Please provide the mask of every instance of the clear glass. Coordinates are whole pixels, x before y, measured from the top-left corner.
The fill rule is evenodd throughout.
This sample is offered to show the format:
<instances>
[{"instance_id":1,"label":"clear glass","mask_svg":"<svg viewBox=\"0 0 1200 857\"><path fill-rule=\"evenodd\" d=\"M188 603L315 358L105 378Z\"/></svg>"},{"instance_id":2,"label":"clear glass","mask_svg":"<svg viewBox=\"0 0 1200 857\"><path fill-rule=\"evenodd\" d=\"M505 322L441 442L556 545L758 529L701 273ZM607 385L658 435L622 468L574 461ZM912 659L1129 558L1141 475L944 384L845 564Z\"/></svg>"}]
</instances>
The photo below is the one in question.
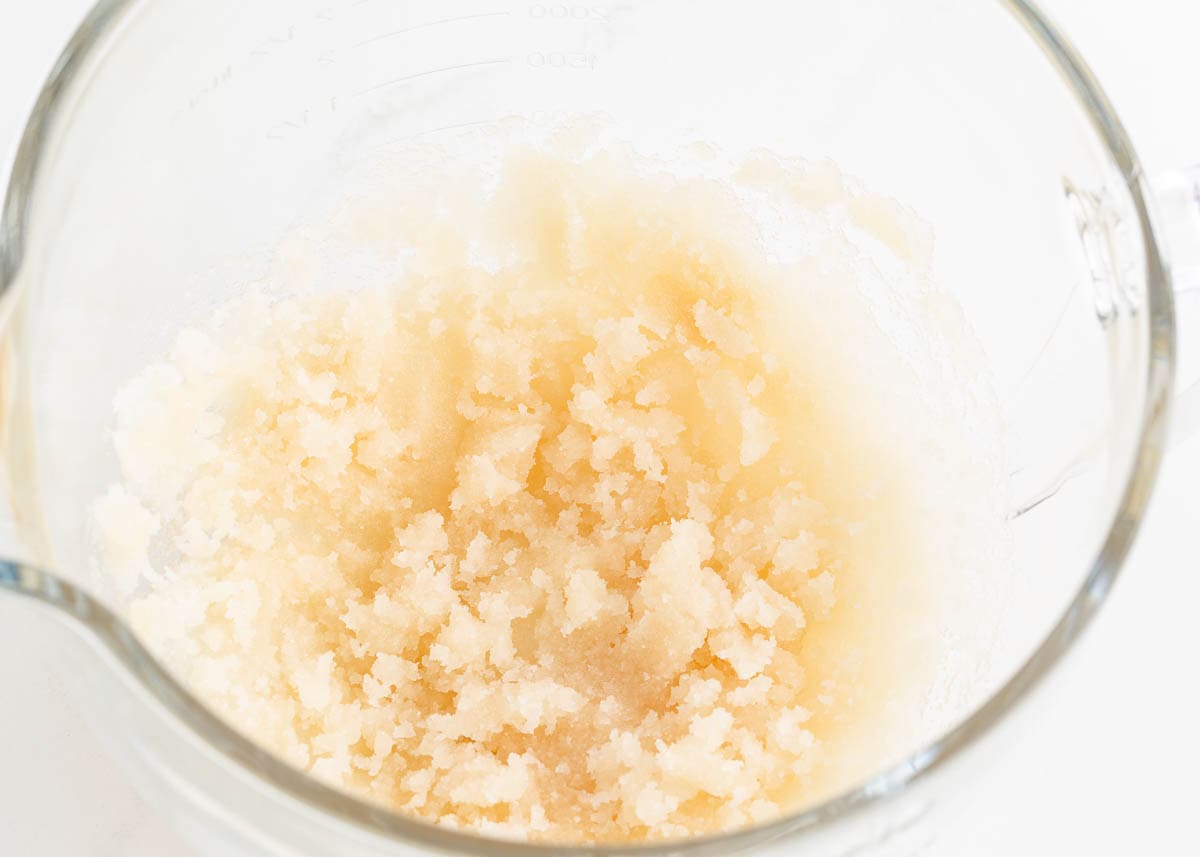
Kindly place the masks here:
<instances>
[{"instance_id":1,"label":"clear glass","mask_svg":"<svg viewBox=\"0 0 1200 857\"><path fill-rule=\"evenodd\" d=\"M88 576L87 507L117 473L107 429L116 388L164 350L175 330L204 316L259 272L292 222L356 165L404 142L480 132L505 116L552 124L569 115L601 112L633 140L708 140L735 150L755 146L808 158L828 157L872 188L904 201L935 226L937 280L956 297L984 350L1000 396L1012 495L1013 610L996 648L1005 683L963 709L961 724L901 764L842 797L760 829L686 843L605 852L725 854L742 849L817 855L901 855L920 844L1034 706L1022 703L1072 644L1108 591L1138 526L1161 455L1174 355L1173 299L1136 158L1102 94L1070 48L1031 5L1015 0L605 0L588 3L512 3L505 0L208 0L106 0L93 11L56 68L26 132L6 204L2 245L4 449L10 496L24 541L22 560L0 565L0 584L62 608L64 667L150 797L179 821L201 853L298 855L525 854L543 851L433 828L330 791L268 757L217 721L156 665L124 626L108 593Z\"/></svg>"}]
</instances>

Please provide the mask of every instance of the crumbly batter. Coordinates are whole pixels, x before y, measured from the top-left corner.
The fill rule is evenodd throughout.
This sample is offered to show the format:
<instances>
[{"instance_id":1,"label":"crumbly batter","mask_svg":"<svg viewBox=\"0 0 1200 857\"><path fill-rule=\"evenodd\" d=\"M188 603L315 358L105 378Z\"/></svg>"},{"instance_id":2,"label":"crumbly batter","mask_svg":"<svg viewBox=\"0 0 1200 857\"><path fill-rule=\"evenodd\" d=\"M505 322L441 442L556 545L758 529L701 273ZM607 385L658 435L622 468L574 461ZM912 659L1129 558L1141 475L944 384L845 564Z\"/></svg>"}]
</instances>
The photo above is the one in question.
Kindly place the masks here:
<instances>
[{"instance_id":1,"label":"crumbly batter","mask_svg":"<svg viewBox=\"0 0 1200 857\"><path fill-rule=\"evenodd\" d=\"M533 150L510 153L498 186L472 194L449 188L426 209L355 221L358 235L396 265L389 285L276 297L253 293L178 338L168 360L145 371L119 398L116 440L124 478L98 503L96 518L110 572L142 581L129 606L135 627L200 696L240 729L315 776L409 814L486 833L568 843L673 838L749 825L826 793L884 725L899 660L910 652L889 625L914 604L924 525L888 455L893 413L864 404L859 352L887 347L865 315L851 323L838 290L852 287L868 256L843 236L847 224L879 223L872 241L905 266L921 262L924 234L887 201L850 191L832 167L796 166L789 175L800 259L773 258L736 183L752 189L762 164L744 163L729 181L674 177L651 160L618 150L580 156Z\"/></svg>"}]
</instances>

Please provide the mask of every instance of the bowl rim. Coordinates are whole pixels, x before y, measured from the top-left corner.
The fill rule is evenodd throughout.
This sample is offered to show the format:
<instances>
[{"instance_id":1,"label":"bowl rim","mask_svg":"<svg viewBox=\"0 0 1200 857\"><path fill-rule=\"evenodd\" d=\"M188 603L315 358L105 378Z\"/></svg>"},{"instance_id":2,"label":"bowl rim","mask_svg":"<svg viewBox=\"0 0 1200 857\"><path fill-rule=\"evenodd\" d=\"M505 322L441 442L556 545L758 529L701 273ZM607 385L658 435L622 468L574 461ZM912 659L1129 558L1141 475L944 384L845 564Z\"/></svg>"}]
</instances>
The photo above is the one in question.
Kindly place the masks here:
<instances>
[{"instance_id":1,"label":"bowl rim","mask_svg":"<svg viewBox=\"0 0 1200 857\"><path fill-rule=\"evenodd\" d=\"M724 854L850 818L901 793L954 762L1020 707L1073 647L1107 597L1129 551L1147 507L1162 461L1175 367L1175 317L1170 275L1154 223L1152 196L1131 141L1105 93L1074 47L1030 0L998 0L1024 28L1073 93L1126 184L1136 214L1144 252L1148 354L1143 403L1130 473L1103 543L1085 580L1053 627L1015 673L959 724L900 762L851 789L810 808L754 827L691 839L638 844L566 846L513 841L454 831L362 801L321 783L278 759L230 728L169 674L116 614L79 587L19 561L0 560L0 581L72 616L136 686L223 757L288 796L339 821L401 844L430 846L438 851L494 857L547 854L580 855L601 853L617 855ZM18 146L0 216L0 300L7 305L21 267L31 211L49 145L64 114L64 102L86 65L100 55L141 0L100 0L91 9L57 59L36 100Z\"/></svg>"}]
</instances>

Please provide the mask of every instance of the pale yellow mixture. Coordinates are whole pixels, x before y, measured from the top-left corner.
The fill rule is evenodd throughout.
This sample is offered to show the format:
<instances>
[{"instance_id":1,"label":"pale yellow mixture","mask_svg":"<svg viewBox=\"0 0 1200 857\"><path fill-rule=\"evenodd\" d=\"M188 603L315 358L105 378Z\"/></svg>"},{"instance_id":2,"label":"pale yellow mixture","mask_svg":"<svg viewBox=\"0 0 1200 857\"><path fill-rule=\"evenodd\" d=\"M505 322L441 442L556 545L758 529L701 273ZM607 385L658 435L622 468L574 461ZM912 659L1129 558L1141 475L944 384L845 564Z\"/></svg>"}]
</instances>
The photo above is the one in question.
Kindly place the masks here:
<instances>
[{"instance_id":1,"label":"pale yellow mixture","mask_svg":"<svg viewBox=\"0 0 1200 857\"><path fill-rule=\"evenodd\" d=\"M924 232L891 202L849 189L831 166L771 167L749 161L724 181L674 177L652 160L617 150L582 156L515 150L487 192L445 188L426 209L348 216L349 228L398 270L390 285L276 297L253 293L179 338L168 361L147 370L119 397L116 441L124 476L95 509L106 567L136 588L129 607L136 629L199 695L248 735L321 779L415 816L484 833L566 842L673 838L749 825L826 794L883 757L879 735L904 718L899 675L913 675L916 645L902 627L922 602L921 566L931 530L907 489L911 451L896 443L896 390L871 402L870 376L893 388L887 340L853 300L840 296L872 262L845 230L870 230L872 246L909 271L928 262ZM739 188L775 185L783 175L789 196L801 251L789 261L770 254Z\"/></svg>"}]
</instances>

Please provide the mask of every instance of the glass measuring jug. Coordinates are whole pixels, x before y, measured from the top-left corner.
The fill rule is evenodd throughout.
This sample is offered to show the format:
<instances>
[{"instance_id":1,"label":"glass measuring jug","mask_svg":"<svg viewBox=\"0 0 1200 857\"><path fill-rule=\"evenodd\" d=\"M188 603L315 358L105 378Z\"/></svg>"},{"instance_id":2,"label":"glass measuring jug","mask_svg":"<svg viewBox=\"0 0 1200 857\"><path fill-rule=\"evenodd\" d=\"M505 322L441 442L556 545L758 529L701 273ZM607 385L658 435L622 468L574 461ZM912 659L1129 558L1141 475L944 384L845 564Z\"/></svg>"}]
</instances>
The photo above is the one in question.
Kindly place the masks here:
<instances>
[{"instance_id":1,"label":"glass measuring jug","mask_svg":"<svg viewBox=\"0 0 1200 857\"><path fill-rule=\"evenodd\" d=\"M154 666L87 578L86 505L114 476L105 428L115 388L165 347L175 329L224 301L285 233L297 213L360 160L415 139L476 133L511 115L546 125L577 114L605 113L634 140L705 139L733 149L755 146L807 157L830 156L855 176L915 207L938 231L938 279L955 293L986 350L1001 394L1011 463L1016 567L1032 582L1008 639L1012 680L949 736L851 795L771 827L687 846L700 854L763 846L790 832L813 854L838 854L881 838L884 854L948 805L938 771L969 771L962 748L987 749L980 740L1071 642L1120 565L1157 466L1174 335L1168 285L1135 159L1101 95L1057 35L1026 4L922 2L687 4L662 2L591 4L394 3L360 2L263 4L105 3L84 24L43 96L14 171L3 236L8 387L5 452L28 565L10 565L5 580L67 607L99 636L64 640L109 722L153 792L166 794L202 847L226 854L234 847L280 853L411 853L429 845L477 854L529 851L426 827L322 789L240 741ZM97 601L34 570L43 567L98 594Z\"/></svg>"}]
</instances>

